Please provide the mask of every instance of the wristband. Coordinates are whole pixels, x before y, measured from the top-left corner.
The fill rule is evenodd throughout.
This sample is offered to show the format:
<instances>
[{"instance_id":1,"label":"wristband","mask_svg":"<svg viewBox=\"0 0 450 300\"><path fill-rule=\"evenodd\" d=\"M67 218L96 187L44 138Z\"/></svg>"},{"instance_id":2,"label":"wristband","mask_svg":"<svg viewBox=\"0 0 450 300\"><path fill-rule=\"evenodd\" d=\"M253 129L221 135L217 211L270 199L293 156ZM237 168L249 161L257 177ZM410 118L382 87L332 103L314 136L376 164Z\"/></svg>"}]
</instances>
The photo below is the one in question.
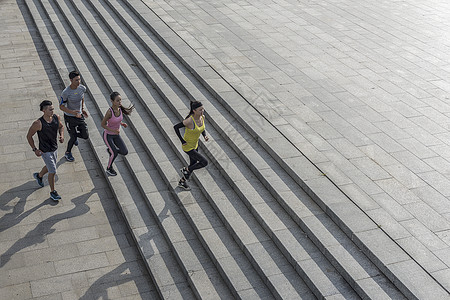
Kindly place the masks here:
<instances>
[{"instance_id":1,"label":"wristband","mask_svg":"<svg viewBox=\"0 0 450 300\"><path fill-rule=\"evenodd\" d=\"M35 147L31 150L34 152L38 149Z\"/></svg>"}]
</instances>

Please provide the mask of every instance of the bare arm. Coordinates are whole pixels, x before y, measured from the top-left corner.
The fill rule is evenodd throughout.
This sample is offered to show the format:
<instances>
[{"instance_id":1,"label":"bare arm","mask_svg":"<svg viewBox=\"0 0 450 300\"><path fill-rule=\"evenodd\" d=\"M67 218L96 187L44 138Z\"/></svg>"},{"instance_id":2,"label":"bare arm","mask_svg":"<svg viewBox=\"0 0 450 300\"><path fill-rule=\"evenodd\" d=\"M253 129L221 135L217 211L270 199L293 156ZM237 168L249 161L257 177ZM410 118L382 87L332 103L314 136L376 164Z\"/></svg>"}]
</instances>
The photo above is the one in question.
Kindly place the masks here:
<instances>
[{"instance_id":1,"label":"bare arm","mask_svg":"<svg viewBox=\"0 0 450 300\"><path fill-rule=\"evenodd\" d=\"M27 136L27 140L31 148L36 150L34 151L37 156L41 156L41 152L38 148L37 150L36 147L33 137L36 133L37 131L41 130L42 126L41 122L38 120L37 120L33 122L28 131Z\"/></svg>"},{"instance_id":2,"label":"bare arm","mask_svg":"<svg viewBox=\"0 0 450 300\"><path fill-rule=\"evenodd\" d=\"M63 143L64 141L64 126L62 122L61 121L61 117L58 115L56 115L58 119L59 125L58 132L59 130L59 139L60 143Z\"/></svg>"},{"instance_id":3,"label":"bare arm","mask_svg":"<svg viewBox=\"0 0 450 300\"><path fill-rule=\"evenodd\" d=\"M82 113L87 119L88 115L88 114L86 110L85 109L84 102L85 104L84 100L84 96L83 95L82 102Z\"/></svg>"},{"instance_id":4,"label":"bare arm","mask_svg":"<svg viewBox=\"0 0 450 300\"><path fill-rule=\"evenodd\" d=\"M206 131L205 129L202 133L202 135L205 141L208 141L209 139L209 138L206 133ZM205 117L203 114L203 124L205 121Z\"/></svg>"}]
</instances>

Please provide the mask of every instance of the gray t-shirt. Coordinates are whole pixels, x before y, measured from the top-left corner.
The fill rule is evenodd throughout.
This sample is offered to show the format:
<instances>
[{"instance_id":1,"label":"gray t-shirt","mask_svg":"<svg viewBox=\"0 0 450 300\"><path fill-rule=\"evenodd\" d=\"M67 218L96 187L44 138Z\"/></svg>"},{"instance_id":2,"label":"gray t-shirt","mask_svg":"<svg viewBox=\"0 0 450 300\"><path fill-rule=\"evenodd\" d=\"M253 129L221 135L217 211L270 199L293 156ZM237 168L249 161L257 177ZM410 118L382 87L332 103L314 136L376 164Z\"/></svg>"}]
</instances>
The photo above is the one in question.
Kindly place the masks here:
<instances>
[{"instance_id":1,"label":"gray t-shirt","mask_svg":"<svg viewBox=\"0 0 450 300\"><path fill-rule=\"evenodd\" d=\"M82 107L82 100L86 91L86 87L80 84L76 89L71 89L70 86L66 87L63 91L61 95L60 104L66 106L68 109L77 111L81 113ZM64 111L65 115L72 116L76 116L65 112Z\"/></svg>"}]
</instances>

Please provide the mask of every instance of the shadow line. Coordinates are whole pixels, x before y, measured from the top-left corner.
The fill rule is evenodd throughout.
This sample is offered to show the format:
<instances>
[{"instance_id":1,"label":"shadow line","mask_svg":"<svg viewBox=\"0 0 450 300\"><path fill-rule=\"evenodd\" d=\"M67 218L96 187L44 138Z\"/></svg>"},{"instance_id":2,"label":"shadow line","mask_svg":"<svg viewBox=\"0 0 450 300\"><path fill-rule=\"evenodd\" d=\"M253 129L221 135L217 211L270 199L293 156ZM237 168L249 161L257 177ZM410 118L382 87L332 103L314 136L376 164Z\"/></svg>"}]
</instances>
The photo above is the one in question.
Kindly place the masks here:
<instances>
[{"instance_id":1,"label":"shadow line","mask_svg":"<svg viewBox=\"0 0 450 300\"><path fill-rule=\"evenodd\" d=\"M42 243L46 240L46 236L54 232L55 230L53 226L61 220L71 218L82 215L86 213L90 210L89 206L85 204L85 203L94 192L90 191L91 192L86 193L71 200L76 206L70 210L63 213L57 214L50 217L44 220L37 225L34 229L30 231L22 238L18 240L4 253L0 257L0 268L2 268L11 258L14 254L30 246Z\"/></svg>"},{"instance_id":2,"label":"shadow line","mask_svg":"<svg viewBox=\"0 0 450 300\"><path fill-rule=\"evenodd\" d=\"M18 224L31 214L36 211L40 208L46 205L56 205L58 202L53 201L49 198L43 202L30 209L25 212L24 210L26 203L27 199L38 187L35 181L29 181L19 186L13 188L3 193L0 197L0 210L6 211L13 210L0 218L0 233ZM8 204L9 202L18 197L19 201L13 206Z\"/></svg>"}]
</instances>

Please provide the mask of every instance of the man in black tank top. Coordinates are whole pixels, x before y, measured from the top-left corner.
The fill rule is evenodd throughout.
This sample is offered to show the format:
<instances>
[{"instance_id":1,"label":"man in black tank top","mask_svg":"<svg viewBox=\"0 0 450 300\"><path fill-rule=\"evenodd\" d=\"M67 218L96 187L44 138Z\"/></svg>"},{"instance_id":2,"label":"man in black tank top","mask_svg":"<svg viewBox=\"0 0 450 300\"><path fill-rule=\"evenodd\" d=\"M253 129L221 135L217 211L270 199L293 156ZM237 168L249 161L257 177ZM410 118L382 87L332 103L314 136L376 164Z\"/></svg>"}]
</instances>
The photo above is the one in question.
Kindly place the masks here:
<instances>
[{"instance_id":1,"label":"man in black tank top","mask_svg":"<svg viewBox=\"0 0 450 300\"><path fill-rule=\"evenodd\" d=\"M34 173L33 175L39 185L43 187L44 185L42 177L48 172L48 179L51 191L49 196L55 201L61 200L61 198L55 189L55 182L57 151L58 146L57 141L57 134L59 131L59 142L64 143L64 127L59 116L54 113L54 108L51 101L45 99L40 105L40 110L45 114L40 118L32 123L27 135L27 139L35 155L43 158L45 165L39 173ZM38 134L39 148L36 148L33 137L36 133Z\"/></svg>"}]
</instances>

